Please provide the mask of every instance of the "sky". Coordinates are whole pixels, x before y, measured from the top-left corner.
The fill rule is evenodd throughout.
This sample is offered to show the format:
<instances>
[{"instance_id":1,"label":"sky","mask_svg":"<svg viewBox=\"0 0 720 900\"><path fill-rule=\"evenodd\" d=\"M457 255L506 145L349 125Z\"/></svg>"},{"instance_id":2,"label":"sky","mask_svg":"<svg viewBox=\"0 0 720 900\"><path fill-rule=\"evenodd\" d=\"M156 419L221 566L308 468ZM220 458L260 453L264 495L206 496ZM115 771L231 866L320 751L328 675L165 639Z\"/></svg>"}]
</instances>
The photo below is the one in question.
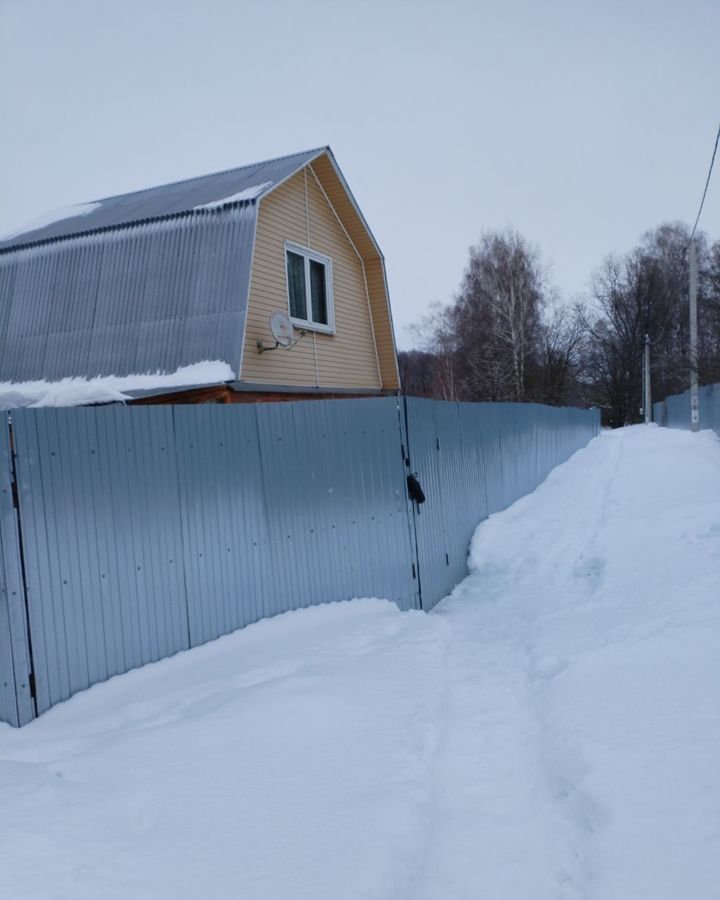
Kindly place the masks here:
<instances>
[{"instance_id":1,"label":"sky","mask_svg":"<svg viewBox=\"0 0 720 900\"><path fill-rule=\"evenodd\" d=\"M459 286L470 247L484 231L513 226L538 247L565 301L585 292L591 272L609 252L629 250L645 231L665 221L694 221L720 117L720 2L716 0L593 0L494 0L303 2L239 0L0 0L0 234L56 208L232 167L329 143L384 253L399 347L408 349L415 341L407 326L421 319L433 302L450 303ZM712 238L720 238L720 167L718 163L700 224Z\"/></svg>"}]
</instances>

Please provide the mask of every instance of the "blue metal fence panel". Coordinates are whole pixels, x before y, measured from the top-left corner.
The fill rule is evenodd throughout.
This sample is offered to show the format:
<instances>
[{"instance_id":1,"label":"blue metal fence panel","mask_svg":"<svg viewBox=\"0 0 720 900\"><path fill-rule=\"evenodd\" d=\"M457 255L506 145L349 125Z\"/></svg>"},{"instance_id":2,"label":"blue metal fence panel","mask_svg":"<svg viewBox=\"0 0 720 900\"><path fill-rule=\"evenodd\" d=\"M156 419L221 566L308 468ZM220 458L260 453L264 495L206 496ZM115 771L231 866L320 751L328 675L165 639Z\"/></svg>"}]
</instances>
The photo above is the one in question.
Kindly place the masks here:
<instances>
[{"instance_id":1,"label":"blue metal fence panel","mask_svg":"<svg viewBox=\"0 0 720 900\"><path fill-rule=\"evenodd\" d=\"M309 401L286 404L258 404L256 408L273 568L270 599L273 612L334 600L363 596L379 596L395 601L402 610L418 607L417 584L412 578L413 554L403 461L400 446L400 415L396 398L372 399Z\"/></svg>"},{"instance_id":2,"label":"blue metal fence panel","mask_svg":"<svg viewBox=\"0 0 720 900\"><path fill-rule=\"evenodd\" d=\"M274 577L271 562L263 481L254 404L227 406L218 405L174 407L189 625L191 645L197 645L273 613L268 600L269 585Z\"/></svg>"},{"instance_id":3,"label":"blue metal fence panel","mask_svg":"<svg viewBox=\"0 0 720 900\"><path fill-rule=\"evenodd\" d=\"M653 422L662 427L667 426L667 406L665 400L653 403Z\"/></svg>"},{"instance_id":4,"label":"blue metal fence panel","mask_svg":"<svg viewBox=\"0 0 720 900\"><path fill-rule=\"evenodd\" d=\"M18 726L25 724L33 718L34 711L30 687L30 667L25 605L17 518L13 503L11 453L7 416L3 416L0 425L0 720Z\"/></svg>"},{"instance_id":5,"label":"blue metal fence panel","mask_svg":"<svg viewBox=\"0 0 720 900\"><path fill-rule=\"evenodd\" d=\"M706 418L706 427L714 430L720 435L720 382L708 387L708 394L706 400L707 407ZM702 420L702 408L701 410L701 422Z\"/></svg>"},{"instance_id":6,"label":"blue metal fence panel","mask_svg":"<svg viewBox=\"0 0 720 900\"><path fill-rule=\"evenodd\" d=\"M565 460L599 432L599 411L546 407L535 404L483 403L474 404L441 402L416 398L407 398L407 427L411 470L417 473L426 495L426 502L417 508L415 516L423 609L431 609L467 574L467 554L473 533L479 522L490 514L502 510L535 488L554 467Z\"/></svg>"},{"instance_id":7,"label":"blue metal fence panel","mask_svg":"<svg viewBox=\"0 0 720 900\"><path fill-rule=\"evenodd\" d=\"M409 471L419 477L426 500L423 504L415 504L415 526L420 586L423 608L427 608L425 598L447 593L454 583L450 569L450 543L449 524L446 516L447 506L442 493L446 488L440 457L440 433L438 419L439 406L436 401L419 398L407 398L407 436L409 459ZM443 417L447 427L449 416L446 412ZM456 411L457 405L450 402L449 407Z\"/></svg>"},{"instance_id":8,"label":"blue metal fence panel","mask_svg":"<svg viewBox=\"0 0 720 900\"><path fill-rule=\"evenodd\" d=\"M189 646L182 565L183 553L171 407L108 407L100 408L21 410L12 414L18 457L18 482L38 712L107 677L170 655Z\"/></svg>"},{"instance_id":9,"label":"blue metal fence panel","mask_svg":"<svg viewBox=\"0 0 720 900\"><path fill-rule=\"evenodd\" d=\"M418 606L417 589L410 576L414 559L400 448L398 403L392 399L215 406L187 406L174 408L184 540L190 643L199 644L261 618L318 603L369 595L391 598L404 610Z\"/></svg>"},{"instance_id":10,"label":"blue metal fence panel","mask_svg":"<svg viewBox=\"0 0 720 900\"><path fill-rule=\"evenodd\" d=\"M691 424L690 390L679 394L670 396L659 402L654 404L654 421L661 426L690 430ZM703 386L699 388L699 425L701 429L711 429L720 434L720 384Z\"/></svg>"},{"instance_id":11,"label":"blue metal fence panel","mask_svg":"<svg viewBox=\"0 0 720 900\"><path fill-rule=\"evenodd\" d=\"M464 440L465 423L461 413L461 406L458 402L446 403L437 403L436 417L439 449L437 453L437 460L443 486L448 491L442 520L446 541L445 575L452 581L452 587L466 575L467 547L464 542L468 513L475 516L475 524L484 514L482 502L484 497L474 497L472 471L466 467Z\"/></svg>"},{"instance_id":12,"label":"blue metal fence panel","mask_svg":"<svg viewBox=\"0 0 720 900\"><path fill-rule=\"evenodd\" d=\"M0 443L1 578L14 571L18 599L10 609L28 611L38 712L107 677L204 642L266 616L309 605L361 596L384 596L406 609L431 608L465 576L468 545L478 522L534 488L547 473L598 432L598 412L505 404L449 403L419 399L371 398L267 404L21 410L13 413L25 572L23 592L13 505L8 506L9 445ZM1 718L21 725L29 716L27 637L22 633L23 616L10 617L0 604ZM406 472L417 470L428 501L418 508L407 497ZM17 658L8 672L8 647ZM16 700L8 686L14 676Z\"/></svg>"}]
</instances>

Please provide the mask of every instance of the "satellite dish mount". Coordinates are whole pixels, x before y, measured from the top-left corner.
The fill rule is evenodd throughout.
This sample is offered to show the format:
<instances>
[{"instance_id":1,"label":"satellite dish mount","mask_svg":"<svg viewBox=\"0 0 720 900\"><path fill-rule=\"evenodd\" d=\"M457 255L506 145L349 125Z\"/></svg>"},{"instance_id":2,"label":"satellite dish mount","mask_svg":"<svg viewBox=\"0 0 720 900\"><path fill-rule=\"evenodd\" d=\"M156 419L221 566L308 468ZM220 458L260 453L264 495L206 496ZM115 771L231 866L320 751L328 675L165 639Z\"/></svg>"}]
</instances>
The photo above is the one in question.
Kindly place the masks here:
<instances>
[{"instance_id":1,"label":"satellite dish mount","mask_svg":"<svg viewBox=\"0 0 720 900\"><path fill-rule=\"evenodd\" d=\"M275 341L274 345L267 345L258 339L257 344L258 352L261 353L278 349L280 347L287 350L291 349L301 338L305 336L306 331L300 329L297 334L290 318L284 311L275 311L270 318L270 330Z\"/></svg>"}]
</instances>

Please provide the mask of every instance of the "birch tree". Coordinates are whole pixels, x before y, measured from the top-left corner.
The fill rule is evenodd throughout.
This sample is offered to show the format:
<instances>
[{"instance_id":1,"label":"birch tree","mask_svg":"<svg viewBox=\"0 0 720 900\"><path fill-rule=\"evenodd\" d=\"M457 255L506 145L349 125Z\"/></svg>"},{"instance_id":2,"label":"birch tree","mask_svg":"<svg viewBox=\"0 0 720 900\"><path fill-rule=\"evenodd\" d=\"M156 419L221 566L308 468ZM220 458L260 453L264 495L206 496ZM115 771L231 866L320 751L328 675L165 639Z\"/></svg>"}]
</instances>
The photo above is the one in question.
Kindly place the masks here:
<instances>
[{"instance_id":1,"label":"birch tree","mask_svg":"<svg viewBox=\"0 0 720 900\"><path fill-rule=\"evenodd\" d=\"M464 384L470 399L482 399L522 401L527 398L527 364L539 350L541 315L544 304L544 278L537 251L513 228L500 233L494 232L485 233L476 246L472 247L460 291L450 312Z\"/></svg>"}]
</instances>

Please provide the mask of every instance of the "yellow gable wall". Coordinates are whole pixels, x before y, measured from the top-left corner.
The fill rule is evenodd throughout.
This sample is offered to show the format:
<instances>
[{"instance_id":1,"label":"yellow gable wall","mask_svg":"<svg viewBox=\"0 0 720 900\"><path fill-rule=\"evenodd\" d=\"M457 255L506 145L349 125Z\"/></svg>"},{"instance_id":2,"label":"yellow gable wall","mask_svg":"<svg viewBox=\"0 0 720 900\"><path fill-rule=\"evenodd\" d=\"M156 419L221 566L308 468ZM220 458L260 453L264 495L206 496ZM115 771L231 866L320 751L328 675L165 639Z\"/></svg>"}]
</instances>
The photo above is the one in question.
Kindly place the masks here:
<instances>
[{"instance_id":1,"label":"yellow gable wall","mask_svg":"<svg viewBox=\"0 0 720 900\"><path fill-rule=\"evenodd\" d=\"M308 385L321 387L380 388L381 383L363 264L345 233L311 170L306 167L261 201L258 217L241 378L246 381L267 384ZM326 255L332 259L335 330L333 335L309 332L290 350L279 349L260 355L255 342L272 343L268 322L271 312L288 309L284 243L286 239Z\"/></svg>"}]
</instances>

